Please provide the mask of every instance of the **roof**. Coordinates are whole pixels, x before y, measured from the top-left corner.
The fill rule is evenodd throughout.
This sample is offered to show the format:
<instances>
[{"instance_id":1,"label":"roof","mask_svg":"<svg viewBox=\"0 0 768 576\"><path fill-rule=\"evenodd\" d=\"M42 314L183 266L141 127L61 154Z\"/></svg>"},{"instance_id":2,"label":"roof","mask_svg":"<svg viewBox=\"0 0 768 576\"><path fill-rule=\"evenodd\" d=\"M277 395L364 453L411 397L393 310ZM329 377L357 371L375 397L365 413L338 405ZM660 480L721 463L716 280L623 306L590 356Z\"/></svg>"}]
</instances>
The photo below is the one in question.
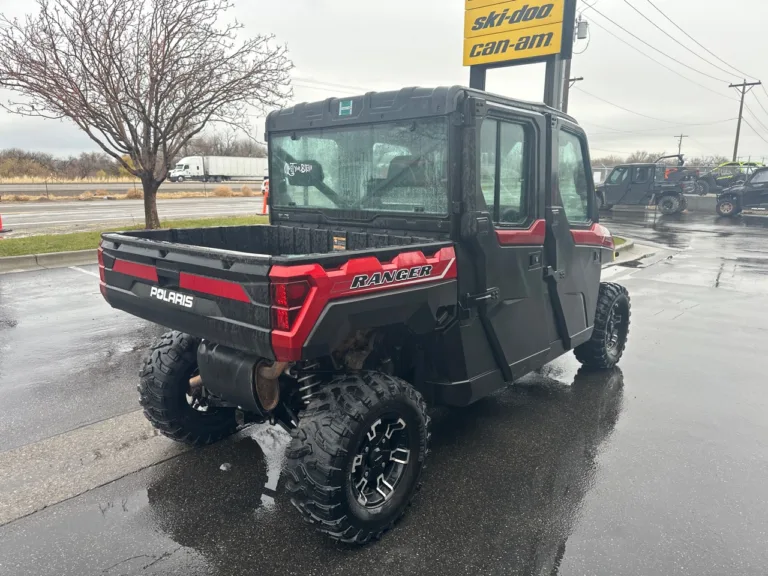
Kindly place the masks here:
<instances>
[{"instance_id":1,"label":"roof","mask_svg":"<svg viewBox=\"0 0 768 576\"><path fill-rule=\"evenodd\" d=\"M364 124L380 121L392 121L447 114L458 110L465 97L476 96L491 102L524 110L552 114L576 123L575 119L544 104L519 100L460 86L431 88L419 87L410 87L392 91L376 92L369 92L363 95L337 97L309 103L305 102L270 113L267 118L266 125L267 132L355 124Z\"/></svg>"}]
</instances>

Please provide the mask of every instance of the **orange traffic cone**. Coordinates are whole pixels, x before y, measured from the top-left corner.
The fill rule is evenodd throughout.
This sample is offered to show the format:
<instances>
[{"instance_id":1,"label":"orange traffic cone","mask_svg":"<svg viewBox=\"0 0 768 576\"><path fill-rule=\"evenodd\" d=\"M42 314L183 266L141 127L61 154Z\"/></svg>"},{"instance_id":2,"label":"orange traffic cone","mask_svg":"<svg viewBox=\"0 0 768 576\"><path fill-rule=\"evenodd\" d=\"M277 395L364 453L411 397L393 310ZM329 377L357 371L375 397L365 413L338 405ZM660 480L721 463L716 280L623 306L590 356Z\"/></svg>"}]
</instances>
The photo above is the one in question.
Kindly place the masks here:
<instances>
[{"instance_id":1,"label":"orange traffic cone","mask_svg":"<svg viewBox=\"0 0 768 576\"><path fill-rule=\"evenodd\" d=\"M3 227L2 219L2 215L0 213L0 233L10 232L11 230Z\"/></svg>"},{"instance_id":2,"label":"orange traffic cone","mask_svg":"<svg viewBox=\"0 0 768 576\"><path fill-rule=\"evenodd\" d=\"M269 185L269 181L267 180L265 184L265 188L263 198L262 211L262 215L266 215L269 213L268 208Z\"/></svg>"}]
</instances>

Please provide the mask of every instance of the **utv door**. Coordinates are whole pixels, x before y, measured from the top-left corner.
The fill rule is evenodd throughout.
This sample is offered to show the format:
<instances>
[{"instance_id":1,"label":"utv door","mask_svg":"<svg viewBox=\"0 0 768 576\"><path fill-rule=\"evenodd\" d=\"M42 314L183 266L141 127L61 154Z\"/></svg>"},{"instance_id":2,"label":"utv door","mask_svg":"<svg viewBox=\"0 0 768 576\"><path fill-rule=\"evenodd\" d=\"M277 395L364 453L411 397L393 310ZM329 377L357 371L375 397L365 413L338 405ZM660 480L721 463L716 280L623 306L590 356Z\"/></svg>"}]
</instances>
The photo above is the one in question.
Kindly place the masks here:
<instances>
[{"instance_id":1,"label":"utv door","mask_svg":"<svg viewBox=\"0 0 768 576\"><path fill-rule=\"evenodd\" d=\"M553 118L549 125L549 143L546 195L545 277L553 316L556 322L557 337L566 351L589 339L594 320L601 274L601 259L612 252L604 250L606 239L603 227L598 224L593 181L586 138L581 128L565 120Z\"/></svg>"},{"instance_id":2,"label":"utv door","mask_svg":"<svg viewBox=\"0 0 768 576\"><path fill-rule=\"evenodd\" d=\"M747 185L750 195L754 197L754 207L762 209L768 209L768 170L764 170L756 173L752 178Z\"/></svg>"},{"instance_id":3,"label":"utv door","mask_svg":"<svg viewBox=\"0 0 768 576\"><path fill-rule=\"evenodd\" d=\"M629 190L622 203L629 205L639 205L646 206L651 199L654 180L654 173L655 171L653 166L632 166L630 170L630 179Z\"/></svg>"},{"instance_id":4,"label":"utv door","mask_svg":"<svg viewBox=\"0 0 768 576\"><path fill-rule=\"evenodd\" d=\"M618 166L612 171L606 180L604 187L604 199L606 207L625 203L623 200L629 190L630 182L629 173L630 169L626 166Z\"/></svg>"},{"instance_id":5,"label":"utv door","mask_svg":"<svg viewBox=\"0 0 768 576\"><path fill-rule=\"evenodd\" d=\"M479 291L469 297L479 309L484 332L504 380L511 381L540 366L547 359L551 333L543 278L543 255L545 231L542 190L544 185L537 164L545 151L546 128L544 115L498 107L489 102L487 114L479 126L478 148L480 193L476 199L486 205L481 215L488 227L477 235L478 255L474 264L480 276Z\"/></svg>"}]
</instances>

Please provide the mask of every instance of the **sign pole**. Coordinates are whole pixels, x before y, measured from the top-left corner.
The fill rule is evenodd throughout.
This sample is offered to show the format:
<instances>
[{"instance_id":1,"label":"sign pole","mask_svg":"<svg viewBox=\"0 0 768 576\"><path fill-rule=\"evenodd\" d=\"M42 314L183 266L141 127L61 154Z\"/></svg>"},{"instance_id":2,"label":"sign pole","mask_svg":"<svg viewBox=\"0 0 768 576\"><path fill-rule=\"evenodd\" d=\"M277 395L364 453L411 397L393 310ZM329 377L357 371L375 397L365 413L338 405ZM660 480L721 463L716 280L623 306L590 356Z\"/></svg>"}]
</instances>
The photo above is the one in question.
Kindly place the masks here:
<instances>
[{"instance_id":1,"label":"sign pole","mask_svg":"<svg viewBox=\"0 0 768 576\"><path fill-rule=\"evenodd\" d=\"M545 74L544 103L553 108L560 110L562 109L562 102L564 82L564 60L559 54L547 60Z\"/></svg>"},{"instance_id":2,"label":"sign pole","mask_svg":"<svg viewBox=\"0 0 768 576\"><path fill-rule=\"evenodd\" d=\"M484 66L478 65L474 65L470 67L470 78L469 87L475 89L485 91L486 87L486 74L487 68Z\"/></svg>"}]
</instances>

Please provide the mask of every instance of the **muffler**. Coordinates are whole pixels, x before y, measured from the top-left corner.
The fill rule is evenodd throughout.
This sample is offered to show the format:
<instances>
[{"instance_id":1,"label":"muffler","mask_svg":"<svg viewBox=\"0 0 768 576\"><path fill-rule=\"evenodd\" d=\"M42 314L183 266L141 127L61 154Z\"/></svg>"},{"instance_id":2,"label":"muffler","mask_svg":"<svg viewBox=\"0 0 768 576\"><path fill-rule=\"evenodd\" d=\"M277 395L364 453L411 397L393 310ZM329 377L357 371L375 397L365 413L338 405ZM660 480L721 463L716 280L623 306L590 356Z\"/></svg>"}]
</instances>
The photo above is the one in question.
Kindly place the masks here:
<instances>
[{"instance_id":1,"label":"muffler","mask_svg":"<svg viewBox=\"0 0 768 576\"><path fill-rule=\"evenodd\" d=\"M279 404L279 377L289 364L281 361L269 365L263 358L245 353L225 346L203 341L198 348L197 356L199 372L203 384L211 393L225 401L236 405L247 412L254 412L264 417Z\"/></svg>"}]
</instances>

